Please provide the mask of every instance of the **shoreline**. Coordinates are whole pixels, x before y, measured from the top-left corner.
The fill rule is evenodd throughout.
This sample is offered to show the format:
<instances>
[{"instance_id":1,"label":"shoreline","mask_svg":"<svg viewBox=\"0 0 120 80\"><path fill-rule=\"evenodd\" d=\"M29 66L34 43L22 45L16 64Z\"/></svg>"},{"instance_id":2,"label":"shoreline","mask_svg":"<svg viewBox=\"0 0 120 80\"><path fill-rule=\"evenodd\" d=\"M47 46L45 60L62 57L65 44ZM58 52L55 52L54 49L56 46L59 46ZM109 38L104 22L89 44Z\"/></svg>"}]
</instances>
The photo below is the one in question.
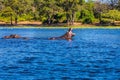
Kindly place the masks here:
<instances>
[{"instance_id":1,"label":"shoreline","mask_svg":"<svg viewBox=\"0 0 120 80\"><path fill-rule=\"evenodd\" d=\"M77 29L77 28L80 29L78 28L85 29L83 28L87 29L86 28L90 29L88 28L93 29L91 28L95 29L93 28L107 29L120 29L120 26L102 26L94 24L86 24L76 23L73 25L68 25L70 26L66 25L66 23L50 24L52 25L42 24L41 22L35 21L32 22L28 21L24 21L22 22L18 22L18 24L16 25L12 25L4 23L0 23L0 29L3 28L71 28L69 27Z\"/></svg>"},{"instance_id":2,"label":"shoreline","mask_svg":"<svg viewBox=\"0 0 120 80\"><path fill-rule=\"evenodd\" d=\"M1 26L0 25L0 29L4 29L7 28L12 29L17 28L15 29L19 28L17 29L21 28L25 29L25 28L29 29L30 28L39 29L43 28L48 29L60 29L65 28L63 29L67 28L65 29L69 28L78 29L120 29L120 26L112 27L114 26L106 26L108 27L98 26L89 27L83 26L85 27L81 26L78 27L77 25L77 27L73 26L74 27L70 26L64 27L56 26L58 27L52 26L47 27L43 26L37 27L33 26L35 27L31 26L21 26L23 27L16 26L12 27L4 26L5 27Z\"/></svg>"}]
</instances>

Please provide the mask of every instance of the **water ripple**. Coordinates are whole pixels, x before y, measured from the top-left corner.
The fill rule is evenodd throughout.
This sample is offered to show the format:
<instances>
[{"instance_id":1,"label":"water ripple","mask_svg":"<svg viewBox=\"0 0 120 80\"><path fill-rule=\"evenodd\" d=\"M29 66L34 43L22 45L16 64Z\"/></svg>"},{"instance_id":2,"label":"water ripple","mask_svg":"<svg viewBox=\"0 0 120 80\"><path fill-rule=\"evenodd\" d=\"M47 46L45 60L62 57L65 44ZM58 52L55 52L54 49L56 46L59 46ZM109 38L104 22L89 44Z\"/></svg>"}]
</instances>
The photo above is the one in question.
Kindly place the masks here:
<instances>
[{"instance_id":1,"label":"water ripple","mask_svg":"<svg viewBox=\"0 0 120 80\"><path fill-rule=\"evenodd\" d=\"M119 36L120 30L113 29L109 30L99 29L75 29L76 35L74 38L71 42L63 40L48 40L48 38L53 36L60 35L66 30L62 29L33 29L8 29L6 32L6 29L0 29L1 34L0 35L1 38L4 35L14 33L18 33L21 35L29 38L28 40L18 39L0 39L1 44L0 45L0 80L119 80L120 78L120 52L119 54L120 48L120 40ZM111 38L111 36L113 37L115 38Z\"/></svg>"}]
</instances>

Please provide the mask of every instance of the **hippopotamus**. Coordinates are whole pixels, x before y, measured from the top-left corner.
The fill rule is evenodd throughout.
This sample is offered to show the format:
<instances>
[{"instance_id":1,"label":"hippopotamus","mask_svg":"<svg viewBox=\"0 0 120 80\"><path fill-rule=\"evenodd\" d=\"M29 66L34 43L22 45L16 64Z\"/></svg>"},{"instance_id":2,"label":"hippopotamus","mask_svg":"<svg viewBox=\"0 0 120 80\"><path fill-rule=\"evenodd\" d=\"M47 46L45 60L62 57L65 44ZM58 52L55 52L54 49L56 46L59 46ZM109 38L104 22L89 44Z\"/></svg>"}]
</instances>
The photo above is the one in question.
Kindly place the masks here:
<instances>
[{"instance_id":1,"label":"hippopotamus","mask_svg":"<svg viewBox=\"0 0 120 80\"><path fill-rule=\"evenodd\" d=\"M68 40L72 40L72 37L75 36L75 33L72 32L72 28L69 28L67 32L63 35L58 37L52 37L48 39L53 40L58 40L63 39Z\"/></svg>"},{"instance_id":2,"label":"hippopotamus","mask_svg":"<svg viewBox=\"0 0 120 80\"><path fill-rule=\"evenodd\" d=\"M20 35L14 34L12 34L10 35L2 37L5 39L21 39L19 38L25 39L29 39L26 37L21 37Z\"/></svg>"}]
</instances>

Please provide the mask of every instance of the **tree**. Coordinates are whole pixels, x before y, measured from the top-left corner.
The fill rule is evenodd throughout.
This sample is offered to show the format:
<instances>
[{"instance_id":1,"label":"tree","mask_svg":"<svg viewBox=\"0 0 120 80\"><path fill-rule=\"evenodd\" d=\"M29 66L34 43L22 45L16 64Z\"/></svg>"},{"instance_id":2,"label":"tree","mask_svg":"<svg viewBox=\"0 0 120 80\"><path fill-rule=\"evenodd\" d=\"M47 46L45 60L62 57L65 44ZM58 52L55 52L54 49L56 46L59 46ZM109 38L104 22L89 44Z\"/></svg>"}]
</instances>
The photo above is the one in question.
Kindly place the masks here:
<instances>
[{"instance_id":1,"label":"tree","mask_svg":"<svg viewBox=\"0 0 120 80\"><path fill-rule=\"evenodd\" d=\"M25 12L29 12L31 7L30 8L31 3L28 3L31 1L27 0L4 0L4 4L6 7L10 7L13 11L14 12L15 24L17 24L18 20L18 16L19 16L25 13L28 14Z\"/></svg>"},{"instance_id":2,"label":"tree","mask_svg":"<svg viewBox=\"0 0 120 80\"><path fill-rule=\"evenodd\" d=\"M75 14L79 9L80 6L79 5L80 1L79 3L79 0L73 0L71 3L71 10L70 8L71 12L71 18L72 22L71 20L72 24L71 22L72 26L74 23ZM82 1L83 1L84 0L82 0Z\"/></svg>"},{"instance_id":3,"label":"tree","mask_svg":"<svg viewBox=\"0 0 120 80\"><path fill-rule=\"evenodd\" d=\"M110 10L110 11L104 14L103 15L104 18L107 18L113 20L113 25L115 21L120 20L120 12L117 10Z\"/></svg>"},{"instance_id":4,"label":"tree","mask_svg":"<svg viewBox=\"0 0 120 80\"><path fill-rule=\"evenodd\" d=\"M117 8L117 4L119 0L108 0L108 2L110 5L110 7L112 10Z\"/></svg>"},{"instance_id":5,"label":"tree","mask_svg":"<svg viewBox=\"0 0 120 80\"><path fill-rule=\"evenodd\" d=\"M78 2L82 0L63 0L61 8L62 7L64 11L64 12L66 15L67 24L69 25L70 24L74 24L75 13L79 10L80 4L79 6L80 2Z\"/></svg>"},{"instance_id":6,"label":"tree","mask_svg":"<svg viewBox=\"0 0 120 80\"><path fill-rule=\"evenodd\" d=\"M2 0L0 2L0 12L4 7L4 5Z\"/></svg>"},{"instance_id":7,"label":"tree","mask_svg":"<svg viewBox=\"0 0 120 80\"><path fill-rule=\"evenodd\" d=\"M93 10L95 17L99 19L100 23L101 23L102 18L102 14L108 11L109 9L108 5L104 4L105 3L95 2L94 9Z\"/></svg>"},{"instance_id":8,"label":"tree","mask_svg":"<svg viewBox=\"0 0 120 80\"><path fill-rule=\"evenodd\" d=\"M11 6L15 13L15 24L17 24L18 20L18 16L20 16L25 13L27 14L31 9L30 5L32 5L28 3L30 2L27 0L15 0L15 1Z\"/></svg>"},{"instance_id":9,"label":"tree","mask_svg":"<svg viewBox=\"0 0 120 80\"><path fill-rule=\"evenodd\" d=\"M92 23L94 19L95 18L101 22L101 20L103 17L102 15L108 12L110 11L108 10L119 10L120 12L120 0L0 0L0 14L1 20L3 20L7 19L7 22L11 16L11 23L12 25L12 20L16 21L15 22L16 25L18 21L25 20L38 20L46 23L49 24L61 22L65 22L69 25L73 25L75 21L82 21L86 23Z\"/></svg>"},{"instance_id":10,"label":"tree","mask_svg":"<svg viewBox=\"0 0 120 80\"><path fill-rule=\"evenodd\" d=\"M87 23L88 24L93 23L94 17L93 12L94 2L92 0L88 0L87 2L83 4L81 9L80 12L80 19L82 19L82 23Z\"/></svg>"},{"instance_id":11,"label":"tree","mask_svg":"<svg viewBox=\"0 0 120 80\"><path fill-rule=\"evenodd\" d=\"M13 25L12 21L13 21L12 17L14 13L12 9L9 7L7 7L3 9L2 12L2 16L5 17L10 17L10 21L11 25Z\"/></svg>"},{"instance_id":12,"label":"tree","mask_svg":"<svg viewBox=\"0 0 120 80\"><path fill-rule=\"evenodd\" d=\"M47 19L47 23L50 24L52 23L54 16L55 15L59 12L60 8L57 4L57 1L55 0L44 0L38 1L40 0L35 0L35 2L34 2L36 5L38 12L39 10L40 17L45 17Z\"/></svg>"},{"instance_id":13,"label":"tree","mask_svg":"<svg viewBox=\"0 0 120 80\"><path fill-rule=\"evenodd\" d=\"M117 8L120 12L120 0L118 0L117 7Z\"/></svg>"}]
</instances>

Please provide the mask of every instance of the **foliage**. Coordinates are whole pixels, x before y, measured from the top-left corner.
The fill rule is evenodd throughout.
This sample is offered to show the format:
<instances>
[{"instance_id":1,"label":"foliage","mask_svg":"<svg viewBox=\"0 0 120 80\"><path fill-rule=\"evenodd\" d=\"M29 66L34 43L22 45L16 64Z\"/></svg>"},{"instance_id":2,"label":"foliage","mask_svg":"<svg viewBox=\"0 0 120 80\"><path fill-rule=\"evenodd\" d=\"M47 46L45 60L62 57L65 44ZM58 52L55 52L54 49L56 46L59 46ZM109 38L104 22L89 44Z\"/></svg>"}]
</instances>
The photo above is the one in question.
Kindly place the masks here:
<instances>
[{"instance_id":1,"label":"foliage","mask_svg":"<svg viewBox=\"0 0 120 80\"><path fill-rule=\"evenodd\" d=\"M14 14L13 10L9 7L7 7L3 9L2 10L1 16L4 17L9 17Z\"/></svg>"},{"instance_id":2,"label":"foliage","mask_svg":"<svg viewBox=\"0 0 120 80\"><path fill-rule=\"evenodd\" d=\"M98 2L95 2L93 10L95 18L99 19L100 24L102 19L102 14L106 13L109 9L109 6L106 4Z\"/></svg>"},{"instance_id":3,"label":"foliage","mask_svg":"<svg viewBox=\"0 0 120 80\"><path fill-rule=\"evenodd\" d=\"M101 21L101 24L107 26L111 25L112 21L111 19L104 19L104 17Z\"/></svg>"},{"instance_id":4,"label":"foliage","mask_svg":"<svg viewBox=\"0 0 120 80\"><path fill-rule=\"evenodd\" d=\"M116 10L110 10L109 12L102 15L105 19L106 18L112 19L117 21L120 20L120 11Z\"/></svg>"},{"instance_id":5,"label":"foliage","mask_svg":"<svg viewBox=\"0 0 120 80\"><path fill-rule=\"evenodd\" d=\"M94 23L95 20L100 22L101 24L110 23L112 23L108 20L112 20L112 22L116 21L120 20L120 0L108 0L108 2L106 2L106 0L87 0L0 0L0 21L8 22L8 21L12 24L13 20L16 25L18 21L30 21L28 20L40 21L47 24L60 23L64 22L70 25L74 24L74 22L80 22L89 24Z\"/></svg>"},{"instance_id":6,"label":"foliage","mask_svg":"<svg viewBox=\"0 0 120 80\"><path fill-rule=\"evenodd\" d=\"M92 24L94 20L94 18L90 16L88 17L83 18L82 23L85 24L85 23L88 24Z\"/></svg>"}]
</instances>

